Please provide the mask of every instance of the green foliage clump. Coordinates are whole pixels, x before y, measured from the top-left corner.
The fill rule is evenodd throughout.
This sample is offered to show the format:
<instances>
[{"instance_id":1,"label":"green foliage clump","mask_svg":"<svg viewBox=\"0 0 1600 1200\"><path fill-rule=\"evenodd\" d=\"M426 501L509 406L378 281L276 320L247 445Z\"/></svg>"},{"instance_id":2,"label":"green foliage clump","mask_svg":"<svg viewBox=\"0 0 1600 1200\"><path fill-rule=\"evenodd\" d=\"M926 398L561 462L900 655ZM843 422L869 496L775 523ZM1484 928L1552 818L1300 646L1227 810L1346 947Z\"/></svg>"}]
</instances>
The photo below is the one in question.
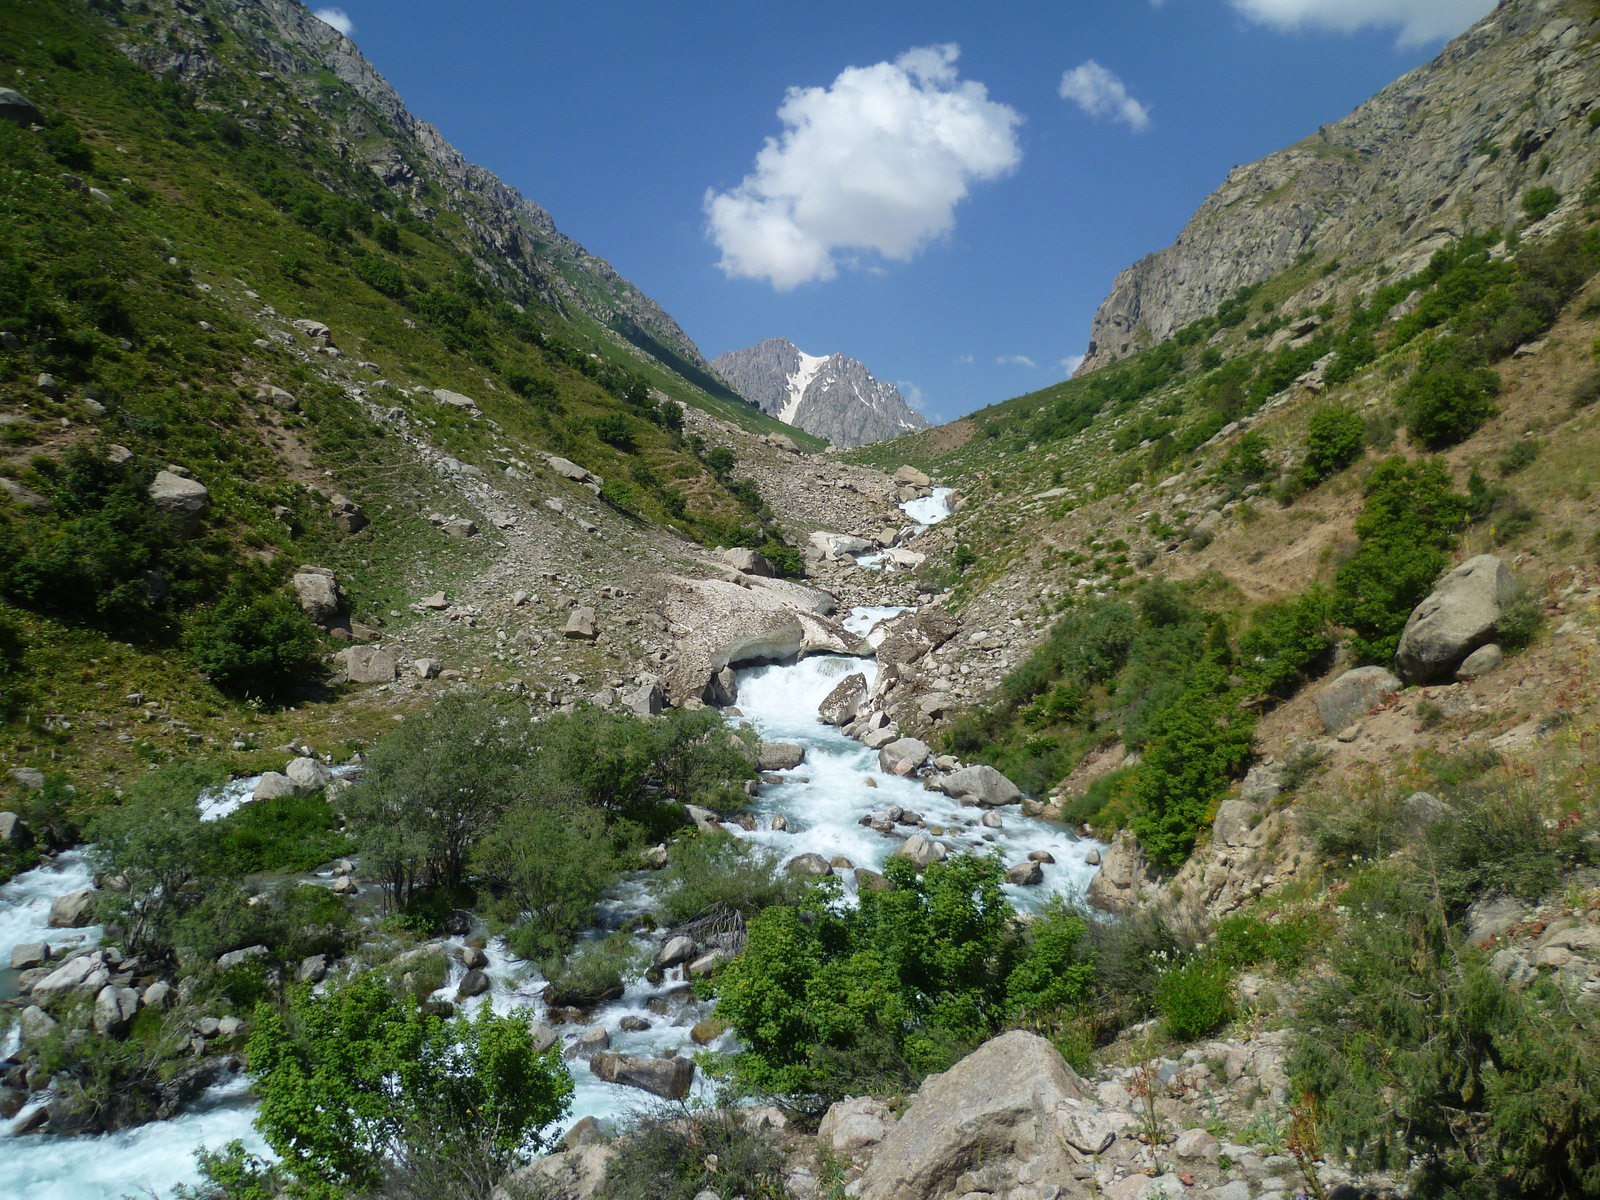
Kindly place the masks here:
<instances>
[{"instance_id":1,"label":"green foliage clump","mask_svg":"<svg viewBox=\"0 0 1600 1200\"><path fill-rule=\"evenodd\" d=\"M1306 487L1312 487L1358 460L1364 452L1364 422L1360 414L1345 405L1328 403L1320 405L1314 410L1309 420L1304 454L1299 474Z\"/></svg>"},{"instance_id":2,"label":"green foliage clump","mask_svg":"<svg viewBox=\"0 0 1600 1200\"><path fill-rule=\"evenodd\" d=\"M293 601L280 594L234 593L196 615L187 632L188 645L197 664L219 690L244 698L275 699L294 687L305 685L321 673L320 653L321 645L317 630Z\"/></svg>"},{"instance_id":3,"label":"green foliage clump","mask_svg":"<svg viewBox=\"0 0 1600 1200\"><path fill-rule=\"evenodd\" d=\"M526 1018L497 1015L484 1005L474 1018L462 1015L443 1022L395 996L376 973L367 973L320 996L305 986L295 992L285 1013L263 1005L257 1008L247 1049L253 1088L262 1103L255 1123L307 1195L332 1198L350 1189L369 1190L394 1177L480 1187L485 1194L501 1177L547 1146L545 1131L568 1112L574 1084L555 1051L537 1054Z\"/></svg>"},{"instance_id":4,"label":"green foliage clump","mask_svg":"<svg viewBox=\"0 0 1600 1200\"><path fill-rule=\"evenodd\" d=\"M472 861L479 878L489 886L491 913L511 927L507 940L513 954L535 962L562 953L589 923L596 903L619 875L618 858L602 812L576 805L525 799L512 805L474 846Z\"/></svg>"},{"instance_id":5,"label":"green foliage clump","mask_svg":"<svg viewBox=\"0 0 1600 1200\"><path fill-rule=\"evenodd\" d=\"M737 1109L723 1108L707 1112L664 1111L643 1117L617 1141L607 1166L603 1194L611 1200L691 1200L707 1191L754 1200L783 1200L791 1194L785 1186L786 1166L778 1146L756 1122L743 1122Z\"/></svg>"},{"instance_id":6,"label":"green foliage clump","mask_svg":"<svg viewBox=\"0 0 1600 1200\"><path fill-rule=\"evenodd\" d=\"M1304 965L1313 947L1320 942L1322 934L1320 922L1311 915L1297 914L1270 921L1246 913L1224 918L1216 927L1211 953L1220 961L1239 968L1254 966L1269 961L1282 970L1293 971Z\"/></svg>"},{"instance_id":7,"label":"green foliage clump","mask_svg":"<svg viewBox=\"0 0 1600 1200\"><path fill-rule=\"evenodd\" d=\"M631 935L620 932L606 937L584 941L564 962L559 956L546 960L544 967L550 982L543 996L547 1004L554 1006L571 1006L586 1009L623 996L625 977L639 966L641 954Z\"/></svg>"},{"instance_id":8,"label":"green foliage clump","mask_svg":"<svg viewBox=\"0 0 1600 1200\"><path fill-rule=\"evenodd\" d=\"M1240 672L1260 691L1280 697L1288 696L1309 676L1320 670L1328 661L1333 645L1330 623L1333 601L1326 589L1315 584L1291 602L1260 606L1252 615L1250 623L1240 636Z\"/></svg>"},{"instance_id":9,"label":"green foliage clump","mask_svg":"<svg viewBox=\"0 0 1600 1200\"><path fill-rule=\"evenodd\" d=\"M215 823L217 865L220 873L234 877L268 871L305 872L342 855L350 849L350 841L340 832L333 808L322 796L286 796L250 802Z\"/></svg>"},{"instance_id":10,"label":"green foliage clump","mask_svg":"<svg viewBox=\"0 0 1600 1200\"><path fill-rule=\"evenodd\" d=\"M659 889L661 918L670 925L678 925L718 911L737 913L750 920L767 907L796 904L806 888L803 878L783 871L781 855L767 847L725 834L701 834L675 842Z\"/></svg>"},{"instance_id":11,"label":"green foliage clump","mask_svg":"<svg viewBox=\"0 0 1600 1200\"><path fill-rule=\"evenodd\" d=\"M1397 399L1405 412L1407 429L1411 437L1430 449L1443 449L1463 441L1499 412L1493 398L1499 392L1500 382L1498 375L1488 368L1468 365L1455 355L1440 361L1427 361L1397 395Z\"/></svg>"},{"instance_id":12,"label":"green foliage clump","mask_svg":"<svg viewBox=\"0 0 1600 1200\"><path fill-rule=\"evenodd\" d=\"M1449 475L1441 462L1428 458L1409 463L1400 457L1390 457L1374 468L1365 483L1365 506L1354 527L1361 543L1355 555L1340 567L1336 575L1333 596L1333 618L1356 631L1355 650L1362 661L1384 663L1393 658L1402 628L1414 607L1424 599L1449 562L1445 550L1451 546L1467 515L1466 498L1451 490Z\"/></svg>"},{"instance_id":13,"label":"green foliage clump","mask_svg":"<svg viewBox=\"0 0 1600 1200\"><path fill-rule=\"evenodd\" d=\"M1220 962L1201 956L1168 971L1162 977L1157 989L1157 1004L1170 1034L1180 1041L1195 1041L1213 1034L1230 1020L1233 1014L1231 994L1231 972Z\"/></svg>"},{"instance_id":14,"label":"green foliage clump","mask_svg":"<svg viewBox=\"0 0 1600 1200\"><path fill-rule=\"evenodd\" d=\"M1304 1006L1304 1026L1289 1066L1295 1082L1316 1100L1327 1142L1349 1148L1358 1167L1411 1168L1426 1194L1506 1197L1585 1196L1600 1188L1600 1137L1592 1117L1600 1103L1600 1054L1591 1031L1554 976L1544 975L1518 987L1492 968L1488 952L1466 942L1459 916L1473 899L1504 892L1536 899L1566 870L1594 854L1583 841L1585 822L1569 819L1547 828L1545 806L1532 797L1482 793L1430 831L1422 854L1387 859L1357 875L1342 899L1350 919L1329 946L1328 966Z\"/></svg>"},{"instance_id":15,"label":"green foliage clump","mask_svg":"<svg viewBox=\"0 0 1600 1200\"><path fill-rule=\"evenodd\" d=\"M751 923L745 952L724 966L714 983L719 1015L730 1021L747 1047L732 1060L736 1084L749 1091L789 1094L824 1108L830 1099L888 1086L901 1090L951 1063L1022 1011L1072 1001L1088 993L1092 975L1080 956L1082 928L1062 911L1029 944L1018 938L1001 885L1002 867L997 858L964 857L932 865L920 876L908 861L891 858L885 869L893 890L863 890L854 909L833 904L830 886L819 886L799 905L767 908Z\"/></svg>"},{"instance_id":16,"label":"green foliage clump","mask_svg":"<svg viewBox=\"0 0 1600 1200\"><path fill-rule=\"evenodd\" d=\"M1558 190L1548 185L1539 185L1528 189L1523 193L1521 204L1524 212L1531 222L1537 223L1552 213L1560 205L1562 198Z\"/></svg>"}]
</instances>

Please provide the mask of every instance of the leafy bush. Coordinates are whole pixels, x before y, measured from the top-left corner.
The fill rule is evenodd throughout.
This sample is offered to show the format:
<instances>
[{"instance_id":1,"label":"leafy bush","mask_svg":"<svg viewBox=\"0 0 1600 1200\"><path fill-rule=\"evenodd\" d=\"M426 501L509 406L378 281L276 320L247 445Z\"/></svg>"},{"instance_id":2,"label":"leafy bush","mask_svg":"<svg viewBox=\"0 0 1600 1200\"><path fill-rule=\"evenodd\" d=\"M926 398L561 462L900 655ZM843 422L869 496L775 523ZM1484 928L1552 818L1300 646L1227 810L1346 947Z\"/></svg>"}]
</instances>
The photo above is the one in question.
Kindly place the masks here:
<instances>
[{"instance_id":1,"label":"leafy bush","mask_svg":"<svg viewBox=\"0 0 1600 1200\"><path fill-rule=\"evenodd\" d=\"M1301 914L1270 921L1246 914L1239 914L1222 920L1216 928L1212 951L1216 958L1235 967L1247 967L1270 961L1281 969L1293 970L1303 965L1320 933L1319 922L1313 917Z\"/></svg>"},{"instance_id":2,"label":"leafy bush","mask_svg":"<svg viewBox=\"0 0 1600 1200\"><path fill-rule=\"evenodd\" d=\"M1424 459L1411 463L1393 456L1376 466L1366 480L1366 504L1354 527L1361 543L1355 555L1337 570L1333 594L1333 619L1356 630L1356 654L1365 662L1388 662L1394 655L1401 631L1413 608L1425 598L1449 561L1445 552L1467 516L1466 498L1451 490L1449 474L1438 460Z\"/></svg>"},{"instance_id":3,"label":"leafy bush","mask_svg":"<svg viewBox=\"0 0 1600 1200\"><path fill-rule=\"evenodd\" d=\"M361 280L384 295L399 298L408 290L404 274L400 267L387 258L368 254L357 259L354 265L354 271Z\"/></svg>"},{"instance_id":4,"label":"leafy bush","mask_svg":"<svg viewBox=\"0 0 1600 1200\"><path fill-rule=\"evenodd\" d=\"M250 802L215 823L216 859L219 872L233 877L269 871L295 872L308 871L349 851L352 843L338 830L333 808L320 796L304 797L287 796Z\"/></svg>"},{"instance_id":5,"label":"leafy bush","mask_svg":"<svg viewBox=\"0 0 1600 1200\"><path fill-rule=\"evenodd\" d=\"M572 1006L587 1009L609 1000L620 998L623 993L625 977L637 968L642 954L628 933L617 933L605 938L584 942L563 964L559 959L547 962L545 968L550 981L544 995L546 1003L553 1006Z\"/></svg>"},{"instance_id":6,"label":"leafy bush","mask_svg":"<svg viewBox=\"0 0 1600 1200\"><path fill-rule=\"evenodd\" d=\"M1400 391L1397 398L1405 412L1407 429L1411 437L1430 449L1443 449L1463 441L1500 411L1492 398L1499 392L1499 376L1489 369L1450 362L1422 368Z\"/></svg>"},{"instance_id":7,"label":"leafy bush","mask_svg":"<svg viewBox=\"0 0 1600 1200\"><path fill-rule=\"evenodd\" d=\"M1088 982L1074 968L1082 930L1061 915L1032 946L1019 942L1001 885L1001 861L966 856L931 866L920 876L908 860L891 858L885 869L893 890L863 890L854 909L830 903L836 888L823 882L797 907L769 907L751 923L745 952L724 966L714 982L719 1014L732 1023L747 1047L732 1063L737 1086L754 1092L785 1093L825 1108L827 1100L880 1086L911 1087L930 1071L942 1069L1001 1027L1009 1013L1088 992Z\"/></svg>"},{"instance_id":8,"label":"leafy bush","mask_svg":"<svg viewBox=\"0 0 1600 1200\"><path fill-rule=\"evenodd\" d=\"M1224 964L1205 957L1198 957L1164 974L1157 988L1157 1004L1170 1034L1179 1041L1195 1041L1213 1034L1232 1018L1233 1008L1230 992L1231 974Z\"/></svg>"},{"instance_id":9,"label":"leafy bush","mask_svg":"<svg viewBox=\"0 0 1600 1200\"><path fill-rule=\"evenodd\" d=\"M191 654L216 687L233 695L272 700L298 685L304 685L321 672L319 633L295 603L281 594L250 595L234 593L202 613L191 623L187 637Z\"/></svg>"},{"instance_id":10,"label":"leafy bush","mask_svg":"<svg viewBox=\"0 0 1600 1200\"><path fill-rule=\"evenodd\" d=\"M1263 605L1253 613L1249 625L1240 637L1240 671L1258 690L1282 697L1291 694L1306 677L1322 668L1330 656L1333 643L1330 622L1333 604L1332 598L1322 586L1314 584L1291 603Z\"/></svg>"},{"instance_id":11,"label":"leafy bush","mask_svg":"<svg viewBox=\"0 0 1600 1200\"><path fill-rule=\"evenodd\" d=\"M1526 469L1536 461L1542 447L1536 439L1522 438L1513 443L1499 461L1498 468L1503 478L1520 472Z\"/></svg>"},{"instance_id":12,"label":"leafy bush","mask_svg":"<svg viewBox=\"0 0 1600 1200\"><path fill-rule=\"evenodd\" d=\"M1553 186L1542 185L1528 188L1523 194L1521 201L1522 208L1531 222L1537 223L1554 212L1561 202L1561 194Z\"/></svg>"},{"instance_id":13,"label":"leafy bush","mask_svg":"<svg viewBox=\"0 0 1600 1200\"><path fill-rule=\"evenodd\" d=\"M600 440L618 449L632 453L636 448L636 439L632 424L627 417L620 413L612 413L595 418L592 423L595 435Z\"/></svg>"},{"instance_id":14,"label":"leafy bush","mask_svg":"<svg viewBox=\"0 0 1600 1200\"><path fill-rule=\"evenodd\" d=\"M782 870L782 856L772 849L730 835L714 833L679 839L672 847L659 890L661 919L669 925L679 925L720 909L735 912L747 919L774 905L793 905L805 891L805 879Z\"/></svg>"},{"instance_id":15,"label":"leafy bush","mask_svg":"<svg viewBox=\"0 0 1600 1200\"><path fill-rule=\"evenodd\" d=\"M257 1008L247 1050L253 1089L262 1102L255 1123L291 1174L313 1195L337 1194L348 1188L372 1190L394 1172L437 1172L485 1194L501 1177L547 1145L544 1131L567 1114L574 1084L555 1051L538 1055L525 1017L497 1015L485 1004L474 1018L459 1016L443 1022L394 997L376 973L367 973L320 996L305 986L296 991L285 1014L264 1005Z\"/></svg>"},{"instance_id":16,"label":"leafy bush","mask_svg":"<svg viewBox=\"0 0 1600 1200\"><path fill-rule=\"evenodd\" d=\"M734 1107L705 1112L688 1112L665 1107L641 1119L616 1141L606 1172L603 1194L611 1200L691 1200L707 1191L754 1200L784 1200L790 1194L785 1187L786 1164L778 1146L757 1122L741 1120L743 1113Z\"/></svg>"},{"instance_id":17,"label":"leafy bush","mask_svg":"<svg viewBox=\"0 0 1600 1200\"><path fill-rule=\"evenodd\" d=\"M475 870L494 896L490 911L512 927L506 937L512 952L524 959L537 962L565 952L579 933L591 923L595 904L618 877L618 863L603 815L592 809L528 798L512 806L476 844L472 859Z\"/></svg>"},{"instance_id":18,"label":"leafy bush","mask_svg":"<svg viewBox=\"0 0 1600 1200\"><path fill-rule=\"evenodd\" d=\"M1309 488L1357 461L1364 452L1364 421L1360 414L1347 406L1336 404L1321 404L1314 410L1309 420L1304 457L1300 469L1301 477Z\"/></svg>"}]
</instances>

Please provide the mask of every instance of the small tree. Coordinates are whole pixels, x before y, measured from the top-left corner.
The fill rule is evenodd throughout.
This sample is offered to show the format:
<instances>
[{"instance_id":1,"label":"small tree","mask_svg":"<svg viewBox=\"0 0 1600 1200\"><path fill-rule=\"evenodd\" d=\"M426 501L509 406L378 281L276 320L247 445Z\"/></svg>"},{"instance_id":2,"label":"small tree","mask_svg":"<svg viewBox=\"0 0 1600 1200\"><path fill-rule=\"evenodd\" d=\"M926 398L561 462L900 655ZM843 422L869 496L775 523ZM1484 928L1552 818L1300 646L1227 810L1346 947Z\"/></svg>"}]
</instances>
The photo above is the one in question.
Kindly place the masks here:
<instances>
[{"instance_id":1,"label":"small tree","mask_svg":"<svg viewBox=\"0 0 1600 1200\"><path fill-rule=\"evenodd\" d=\"M235 594L225 598L193 621L187 637L192 655L216 687L232 695L272 700L294 685L304 683L320 669L318 632L296 605L285 596L270 594L251 597Z\"/></svg>"},{"instance_id":2,"label":"small tree","mask_svg":"<svg viewBox=\"0 0 1600 1200\"><path fill-rule=\"evenodd\" d=\"M393 996L378 974L369 972L322 996L306 985L294 992L287 1012L258 1005L247 1050L254 1090L262 1101L256 1124L310 1197L328 1197L375 1189L388 1178L453 1178L466 1194L486 1194L500 1178L546 1146L545 1130L568 1113L574 1083L554 1050L541 1055L535 1050L525 1014L499 1017L485 1004L474 1017L461 1015L444 1022Z\"/></svg>"},{"instance_id":3,"label":"small tree","mask_svg":"<svg viewBox=\"0 0 1600 1200\"><path fill-rule=\"evenodd\" d=\"M1364 421L1356 411L1342 404L1322 404L1312 413L1308 425L1304 458L1300 470L1301 479L1307 487L1311 487L1355 462L1361 457L1364 447Z\"/></svg>"}]
</instances>

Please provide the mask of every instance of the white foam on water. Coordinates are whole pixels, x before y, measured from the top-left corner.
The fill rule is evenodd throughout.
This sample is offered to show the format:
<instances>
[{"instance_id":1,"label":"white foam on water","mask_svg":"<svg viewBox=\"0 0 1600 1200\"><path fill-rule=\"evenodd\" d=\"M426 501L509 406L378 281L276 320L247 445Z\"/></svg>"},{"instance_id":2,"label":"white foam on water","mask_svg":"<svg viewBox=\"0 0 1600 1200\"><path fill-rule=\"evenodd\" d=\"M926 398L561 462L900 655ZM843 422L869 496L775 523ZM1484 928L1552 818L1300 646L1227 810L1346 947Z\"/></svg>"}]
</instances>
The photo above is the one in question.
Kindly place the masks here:
<instances>
[{"instance_id":1,"label":"white foam on water","mask_svg":"<svg viewBox=\"0 0 1600 1200\"><path fill-rule=\"evenodd\" d=\"M858 606L851 609L849 614L841 623L842 627L848 631L864 637L868 634L880 623L904 612L915 611L915 606Z\"/></svg>"},{"instance_id":2,"label":"white foam on water","mask_svg":"<svg viewBox=\"0 0 1600 1200\"><path fill-rule=\"evenodd\" d=\"M56 959L77 946L98 944L103 931L99 926L71 929L52 929L48 922L51 905L56 898L93 886L92 873L82 850L61 852L52 863L20 874L0 888L0 995L10 994L15 989L15 974L9 970L12 951L19 944L38 942L49 943Z\"/></svg>"},{"instance_id":3,"label":"white foam on water","mask_svg":"<svg viewBox=\"0 0 1600 1200\"><path fill-rule=\"evenodd\" d=\"M0 1140L0 1200L119 1200L126 1196L151 1195L167 1198L178 1183L193 1183L199 1178L192 1152L203 1145L216 1151L237 1138L251 1151L271 1158L264 1140L252 1127L255 1104L241 1077L209 1090L197 1103L180 1116L113 1133L69 1138L36 1135Z\"/></svg>"},{"instance_id":4,"label":"white foam on water","mask_svg":"<svg viewBox=\"0 0 1600 1200\"><path fill-rule=\"evenodd\" d=\"M932 495L905 502L899 506L912 521L924 527L939 523L952 515L947 500L954 490L946 487L932 488Z\"/></svg>"},{"instance_id":5,"label":"white foam on water","mask_svg":"<svg viewBox=\"0 0 1600 1200\"><path fill-rule=\"evenodd\" d=\"M231 815L252 800L254 792L263 776L257 775L233 780L204 792L197 798L201 821L213 821ZM331 768L332 776L340 778L358 769L354 763Z\"/></svg>"}]
</instances>

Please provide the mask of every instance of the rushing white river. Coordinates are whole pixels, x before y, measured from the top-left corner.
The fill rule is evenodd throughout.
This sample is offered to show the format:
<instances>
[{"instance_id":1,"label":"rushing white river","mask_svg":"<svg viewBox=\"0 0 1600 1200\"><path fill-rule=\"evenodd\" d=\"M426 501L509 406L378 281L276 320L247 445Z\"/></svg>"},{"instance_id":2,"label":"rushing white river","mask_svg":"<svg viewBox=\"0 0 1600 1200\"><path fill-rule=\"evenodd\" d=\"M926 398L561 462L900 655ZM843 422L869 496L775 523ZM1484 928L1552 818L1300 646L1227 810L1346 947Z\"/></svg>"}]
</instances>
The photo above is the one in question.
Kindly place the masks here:
<instances>
[{"instance_id":1,"label":"rushing white river","mask_svg":"<svg viewBox=\"0 0 1600 1200\"><path fill-rule=\"evenodd\" d=\"M931 833L954 853L1000 851L1008 867L1041 849L1053 855L1040 886L1004 889L1020 911L1036 911L1054 895L1082 892L1096 870L1083 860L1096 843L1078 839L1063 827L1025 818L1016 805L1000 810L1000 828L982 827L980 809L966 808L915 781L880 772L876 753L817 720L817 705L847 673L860 672L871 682L878 668L872 659L825 656L738 671L738 708L765 740L803 745L806 759L793 770L769 773L783 782L761 785L750 806L758 829L751 833L729 824L730 833L772 847L785 859L811 851L878 871L902 841L859 824L859 818L894 804L921 814ZM141 1192L166 1197L177 1183L194 1181L193 1150L203 1145L216 1149L236 1138L260 1153L265 1147L251 1125L254 1107L242 1080L208 1092L202 1102L178 1118L108 1135L62 1139L41 1134L0 1140L0 1200L113 1200ZM689 1031L711 1008L694 1000L681 980L652 985L640 977L630 980L624 997L595 1011L592 1022L607 1029L613 1050L642 1057L695 1052ZM0 889L0 964L8 964L12 946L22 942L97 939L101 930L48 930L50 901L90 883L80 854L68 853ZM490 993L464 1002L469 1010L487 1002L498 1012L526 1009L544 1018L543 978L493 939L488 945ZM652 1096L597 1079L582 1059L569 1062L576 1085L571 1121L588 1115L611 1122L649 1108ZM626 879L603 903L595 937L652 908L649 872ZM879 607L853 609L845 625L862 635L903 608ZM207 802L210 816L247 796L246 780ZM439 998L452 998L464 969L456 962ZM782 814L789 831L771 831L771 818ZM650 1027L624 1031L620 1024L629 1017ZM653 953L658 943L641 935L639 949ZM8 971L0 984L13 993L16 979ZM558 1030L569 1039L581 1029L566 1024ZM712 1048L735 1048L728 1033ZM709 1083L697 1080L696 1095L709 1095ZM848 892L854 872L840 871Z\"/></svg>"}]
</instances>

